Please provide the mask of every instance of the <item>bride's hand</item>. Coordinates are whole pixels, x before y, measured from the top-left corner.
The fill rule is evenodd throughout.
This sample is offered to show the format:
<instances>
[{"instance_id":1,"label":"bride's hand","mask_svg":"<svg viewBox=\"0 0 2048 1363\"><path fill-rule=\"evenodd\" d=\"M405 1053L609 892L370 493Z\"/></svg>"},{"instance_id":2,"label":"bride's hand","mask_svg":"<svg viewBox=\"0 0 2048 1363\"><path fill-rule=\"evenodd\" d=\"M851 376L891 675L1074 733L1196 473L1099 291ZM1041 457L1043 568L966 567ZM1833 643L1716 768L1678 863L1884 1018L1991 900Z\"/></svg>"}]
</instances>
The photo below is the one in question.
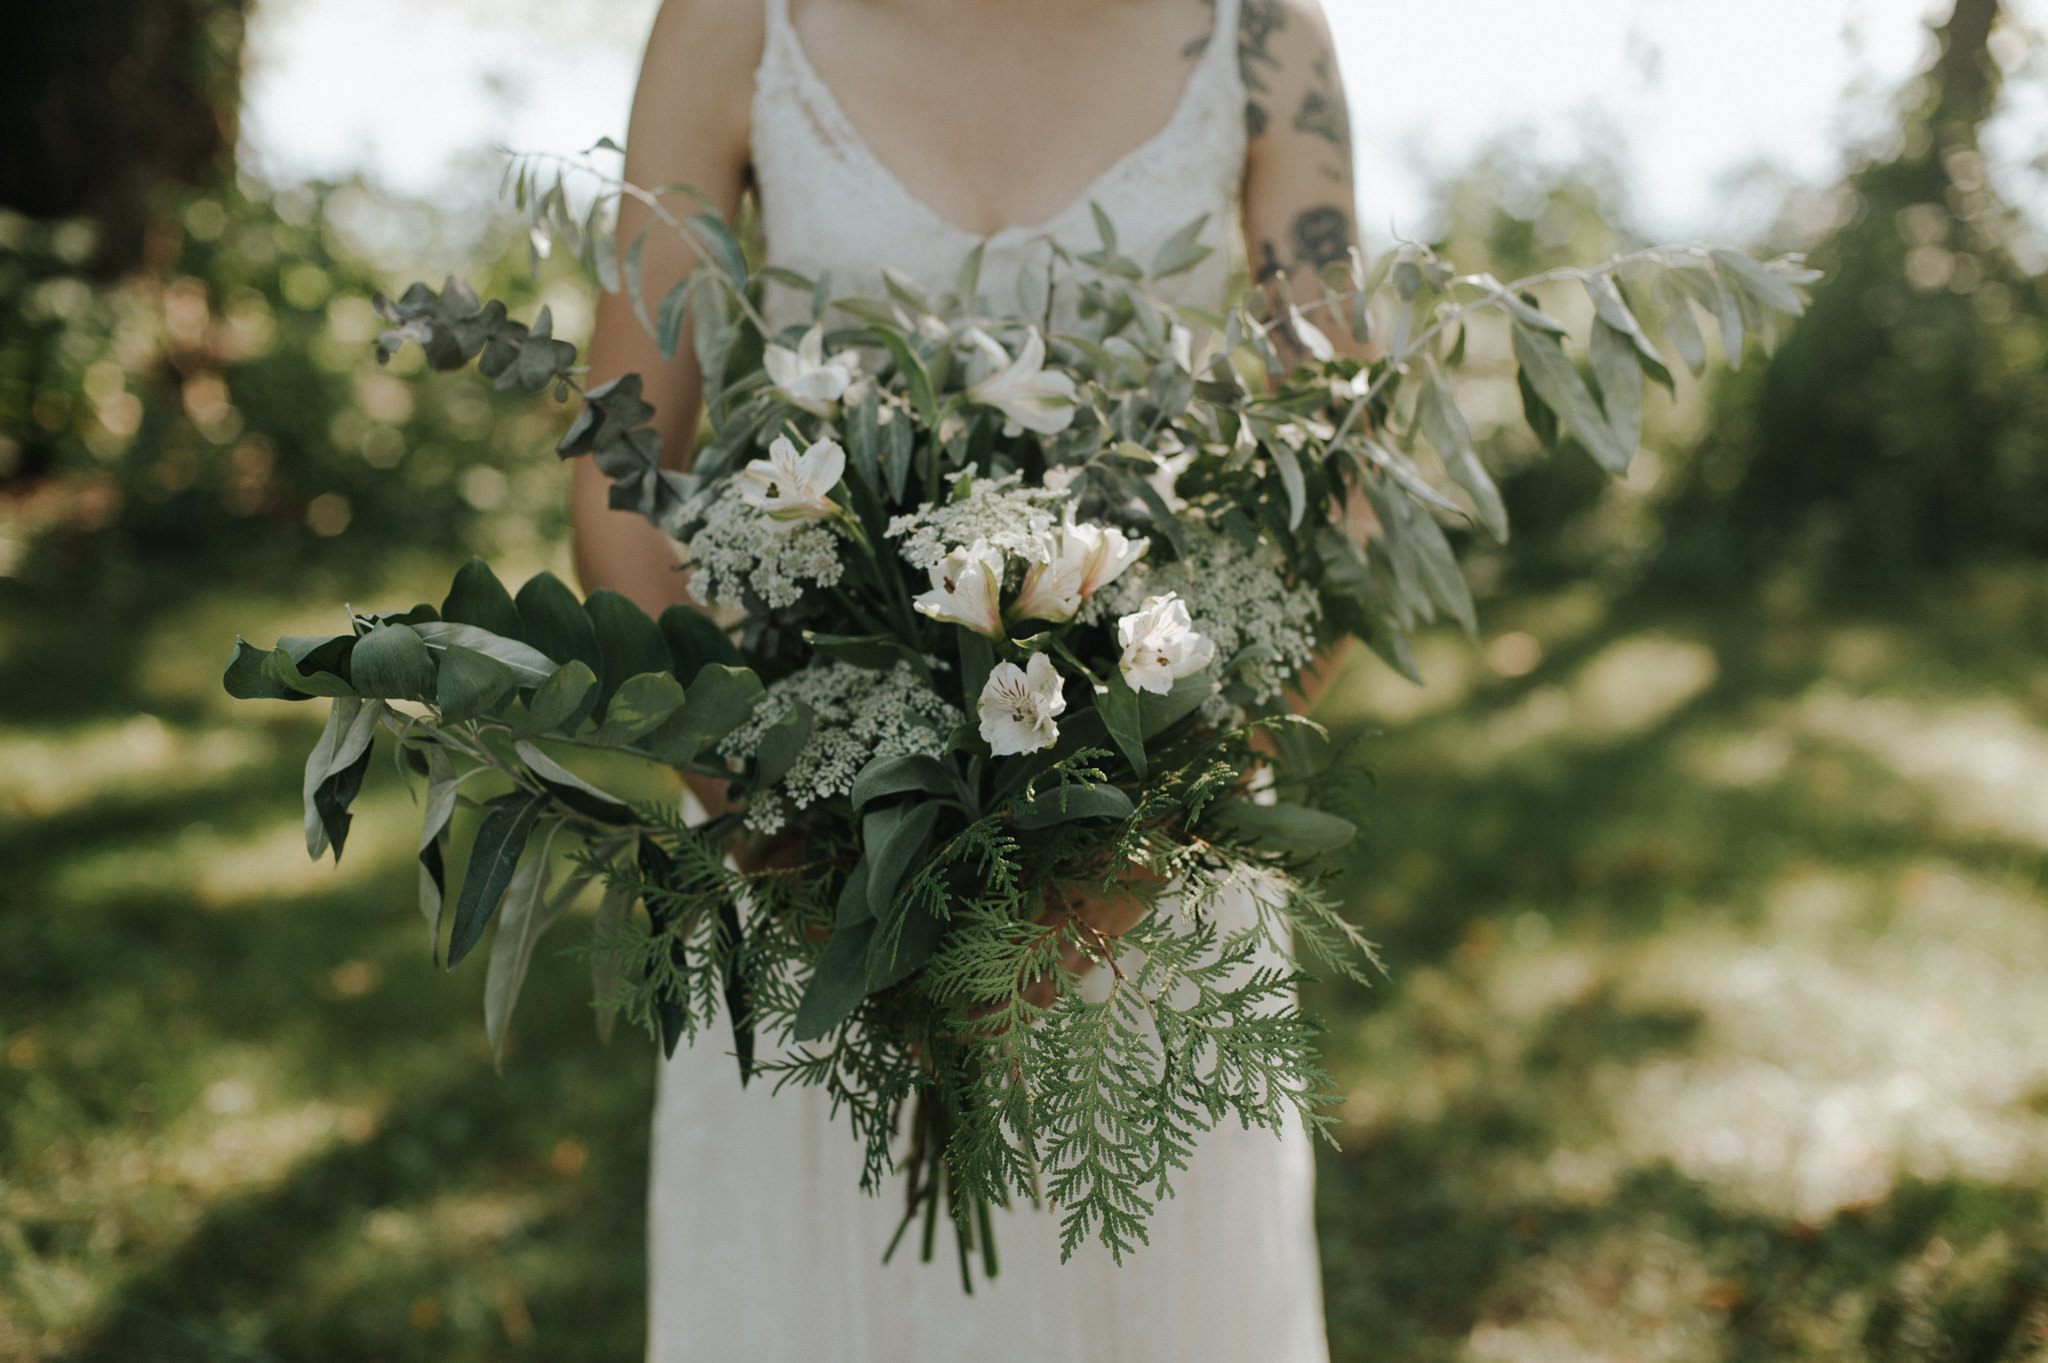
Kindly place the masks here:
<instances>
[{"instance_id":1,"label":"bride's hand","mask_svg":"<svg viewBox=\"0 0 2048 1363\"><path fill-rule=\"evenodd\" d=\"M1081 941L1070 934L1061 936L1059 951L1062 968L1080 977L1100 963L1104 953L1113 948L1114 943L1142 921L1153 905L1161 881L1143 872L1125 874L1114 891L1103 893L1098 887L1056 886L1047 895L1046 905L1033 921L1046 927L1059 927L1078 919ZM1048 1007L1056 1000L1057 980L1043 975L1028 983L1022 997L1038 1008Z\"/></svg>"}]
</instances>

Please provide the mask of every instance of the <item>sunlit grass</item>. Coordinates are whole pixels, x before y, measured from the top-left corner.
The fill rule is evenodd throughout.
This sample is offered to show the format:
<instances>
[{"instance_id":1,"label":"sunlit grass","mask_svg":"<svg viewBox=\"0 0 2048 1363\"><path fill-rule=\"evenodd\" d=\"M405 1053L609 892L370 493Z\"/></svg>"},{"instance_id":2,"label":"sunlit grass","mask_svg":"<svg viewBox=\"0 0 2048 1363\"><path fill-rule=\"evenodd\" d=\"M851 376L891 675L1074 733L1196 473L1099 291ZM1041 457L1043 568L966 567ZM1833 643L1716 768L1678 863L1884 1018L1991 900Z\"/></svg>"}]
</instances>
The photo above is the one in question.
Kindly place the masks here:
<instances>
[{"instance_id":1,"label":"sunlit grass","mask_svg":"<svg viewBox=\"0 0 2048 1363\"><path fill-rule=\"evenodd\" d=\"M1698 617L1578 592L1494 603L1476 645L1446 633L1419 640L1426 689L1357 664L1323 710L1378 771L1345 885L1391 971L1372 992L1316 987L1344 1100L1320 1187L1332 1341L1339 1360L2027 1359L2048 1346L2048 811L2048 671L2039 662L2040 585L1985 581L1918 622L1838 622L1766 608ZM501 1078L482 1039L479 968L437 972L415 904L414 810L388 759L375 761L342 864L305 858L298 767L321 718L315 706L233 703L217 690L229 639L339 628L340 610L310 583L303 593L200 597L108 655L106 623L15 612L0 626L0 858L0 1357L297 1360L633 1359L641 1351L644 1168L652 1051L637 1035L597 1045L581 966L542 948ZM578 768L623 795L670 799L671 782L598 759ZM413 565L360 605L430 598L447 565Z\"/></svg>"}]
</instances>

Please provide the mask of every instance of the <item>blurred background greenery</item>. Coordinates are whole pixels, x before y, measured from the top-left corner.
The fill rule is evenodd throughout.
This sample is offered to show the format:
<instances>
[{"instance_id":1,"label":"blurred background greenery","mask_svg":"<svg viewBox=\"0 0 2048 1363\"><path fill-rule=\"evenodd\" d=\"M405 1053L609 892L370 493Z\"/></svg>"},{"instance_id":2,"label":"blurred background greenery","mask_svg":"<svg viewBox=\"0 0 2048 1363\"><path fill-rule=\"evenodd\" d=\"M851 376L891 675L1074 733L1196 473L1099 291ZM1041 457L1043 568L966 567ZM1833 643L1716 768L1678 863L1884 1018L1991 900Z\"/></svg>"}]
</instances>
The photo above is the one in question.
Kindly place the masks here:
<instances>
[{"instance_id":1,"label":"blurred background greenery","mask_svg":"<svg viewBox=\"0 0 2048 1363\"><path fill-rule=\"evenodd\" d=\"M1785 343L1657 409L1635 473L1612 485L1574 450L1546 459L1506 421L1481 421L1518 530L1510 547L1466 546L1483 603L1483 637L1422 639L1423 689L1356 660L1322 713L1375 776L1343 884L1391 972L1375 991L1316 988L1345 1105L1319 1183L1327 1300L1338 1359L2048 1359L2048 657L2048 294L2037 233L2002 200L1977 138L2001 98L1998 0L1959 0L1928 70L1898 94L1896 132L1825 190L1794 191L1758 249L1807 248L1828 278ZM434 595L471 551L514 578L565 562L553 408L373 362L368 295L460 250L470 283L581 330L590 297L567 271L528 274L524 243L358 185L264 184L233 156L244 7L238 0L127 0L23 19L0 97L11 148L0 179L0 1014L0 1357L64 1359L634 1359L642 1349L644 1164L653 1052L633 1037L599 1048L579 967L558 958L536 970L504 1075L492 1073L480 1026L480 973L439 976L418 940L406 796L380 766L343 865L307 865L297 830L298 766L317 722L297 708L230 703L216 681L232 636L315 632L345 598L382 607ZM1442 183L1440 247L1504 278L1635 242L1624 173L1597 160L1548 167L1508 137ZM1513 411L1503 356L1475 340L1470 411Z\"/></svg>"}]
</instances>

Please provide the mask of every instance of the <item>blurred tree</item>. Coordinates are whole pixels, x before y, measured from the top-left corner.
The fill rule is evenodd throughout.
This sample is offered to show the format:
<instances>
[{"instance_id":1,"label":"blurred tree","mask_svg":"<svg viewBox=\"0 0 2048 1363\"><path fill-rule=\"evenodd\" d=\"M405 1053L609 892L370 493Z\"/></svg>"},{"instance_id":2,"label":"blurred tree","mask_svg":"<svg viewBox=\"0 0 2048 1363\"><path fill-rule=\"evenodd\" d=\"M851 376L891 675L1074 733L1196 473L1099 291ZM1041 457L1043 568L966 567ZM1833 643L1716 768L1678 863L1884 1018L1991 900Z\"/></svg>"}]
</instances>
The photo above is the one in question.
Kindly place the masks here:
<instances>
[{"instance_id":1,"label":"blurred tree","mask_svg":"<svg viewBox=\"0 0 2048 1363\"><path fill-rule=\"evenodd\" d=\"M142 260L152 203L163 190L211 184L226 167L234 144L245 0L81 0L66 4L27 4L10 8L6 42L0 45L0 135L9 151L0 161L0 205L37 219L87 219L98 229L90 264L102 276L118 274Z\"/></svg>"},{"instance_id":2,"label":"blurred tree","mask_svg":"<svg viewBox=\"0 0 2048 1363\"><path fill-rule=\"evenodd\" d=\"M1727 590L1781 565L1806 572L1827 596L1870 603L1906 594L1942 570L1991 558L2048 553L2048 291L2014 260L2013 244L2023 225L1993 192L1976 137L1998 101L1999 70L1990 53L2001 0L1957 0L1930 70L1907 88L1899 150L1849 177L1841 226L1811 254L1826 275L1810 310L1768 366L1753 368L1723 386L1705 442L1665 511L1666 541L1654 574L1663 582Z\"/></svg>"}]
</instances>

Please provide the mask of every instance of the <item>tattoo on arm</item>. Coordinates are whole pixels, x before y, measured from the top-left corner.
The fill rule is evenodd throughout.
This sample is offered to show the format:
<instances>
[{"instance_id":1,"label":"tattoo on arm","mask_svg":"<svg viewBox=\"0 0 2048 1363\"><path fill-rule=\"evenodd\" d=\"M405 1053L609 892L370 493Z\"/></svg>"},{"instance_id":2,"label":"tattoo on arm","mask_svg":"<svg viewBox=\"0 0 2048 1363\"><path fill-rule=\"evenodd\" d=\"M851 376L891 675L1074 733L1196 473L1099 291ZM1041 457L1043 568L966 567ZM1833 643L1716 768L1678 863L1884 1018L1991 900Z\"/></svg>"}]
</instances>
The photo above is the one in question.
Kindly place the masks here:
<instances>
[{"instance_id":1,"label":"tattoo on arm","mask_svg":"<svg viewBox=\"0 0 2048 1363\"><path fill-rule=\"evenodd\" d=\"M1293 130L1323 139L1349 157L1351 146L1351 136L1347 109L1336 82L1330 56L1326 53L1316 59L1313 68L1316 82L1306 90L1292 123Z\"/></svg>"},{"instance_id":2,"label":"tattoo on arm","mask_svg":"<svg viewBox=\"0 0 2048 1363\"><path fill-rule=\"evenodd\" d=\"M1286 14L1280 0L1242 0L1237 35L1237 53L1241 80L1247 95L1244 116L1248 138L1257 138L1265 132L1270 120L1264 97L1270 93L1266 77L1279 69L1279 60L1271 50L1272 36L1285 26ZM1203 0L1204 4L1214 8L1216 0Z\"/></svg>"},{"instance_id":3,"label":"tattoo on arm","mask_svg":"<svg viewBox=\"0 0 2048 1363\"><path fill-rule=\"evenodd\" d=\"M1260 242L1255 279L1262 283L1302 267L1318 270L1331 263L1347 259L1353 242L1351 216L1338 206L1326 204L1312 207L1296 217L1291 227L1292 258L1283 263L1277 243L1269 238Z\"/></svg>"}]
</instances>

